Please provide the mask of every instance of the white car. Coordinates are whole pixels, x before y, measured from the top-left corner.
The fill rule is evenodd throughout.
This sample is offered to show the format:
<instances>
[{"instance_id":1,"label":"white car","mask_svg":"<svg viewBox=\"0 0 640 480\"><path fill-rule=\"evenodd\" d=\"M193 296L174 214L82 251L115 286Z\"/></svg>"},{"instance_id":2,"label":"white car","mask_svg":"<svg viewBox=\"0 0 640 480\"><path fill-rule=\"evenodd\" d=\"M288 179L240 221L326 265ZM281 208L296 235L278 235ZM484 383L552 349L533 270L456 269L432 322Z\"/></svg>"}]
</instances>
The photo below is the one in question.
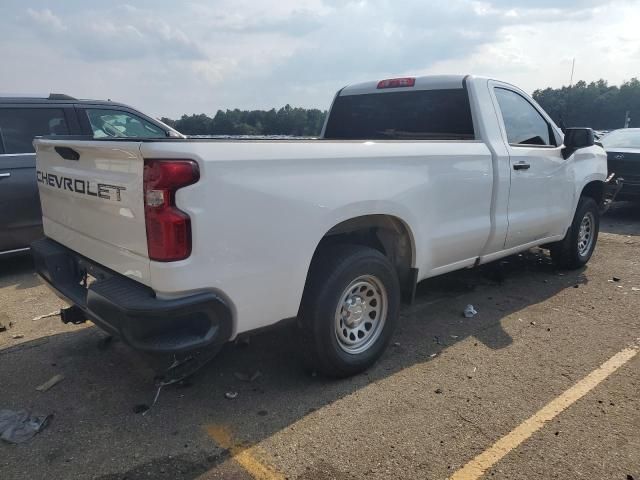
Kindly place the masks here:
<instances>
[{"instance_id":1,"label":"white car","mask_svg":"<svg viewBox=\"0 0 640 480\"><path fill-rule=\"evenodd\" d=\"M596 244L607 164L604 149L594 144L592 129L568 129L566 137L532 98L513 85L486 78L459 75L398 78L351 85L338 91L319 140L90 139L58 138L36 139L37 169L46 238L32 245L38 274L73 307L63 311L63 321L90 320L136 348L150 352L213 351L241 333L272 325L284 319L297 318L305 351L317 369L329 375L346 376L366 369L382 354L397 323L401 301L411 301L418 281L458 269L479 265L540 245L550 248L553 259L562 267L579 268L589 260Z\"/></svg>"}]
</instances>

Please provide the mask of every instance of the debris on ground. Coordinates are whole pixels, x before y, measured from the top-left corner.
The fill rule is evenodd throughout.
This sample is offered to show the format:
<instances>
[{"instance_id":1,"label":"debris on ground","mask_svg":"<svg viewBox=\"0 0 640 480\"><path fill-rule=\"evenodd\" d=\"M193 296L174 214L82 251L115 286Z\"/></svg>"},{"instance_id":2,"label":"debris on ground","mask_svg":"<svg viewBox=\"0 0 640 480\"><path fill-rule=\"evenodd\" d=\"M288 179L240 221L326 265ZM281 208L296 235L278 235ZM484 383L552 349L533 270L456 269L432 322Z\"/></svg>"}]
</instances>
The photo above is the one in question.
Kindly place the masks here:
<instances>
[{"instance_id":1,"label":"debris on ground","mask_svg":"<svg viewBox=\"0 0 640 480\"><path fill-rule=\"evenodd\" d=\"M259 371L261 370L256 370L254 373L250 374L243 372L234 372L234 376L239 380L245 382L252 382L261 376L263 374Z\"/></svg>"},{"instance_id":2,"label":"debris on ground","mask_svg":"<svg viewBox=\"0 0 640 480\"><path fill-rule=\"evenodd\" d=\"M225 398L229 399L233 399L237 398L238 394L238 392L233 391L229 391L224 394Z\"/></svg>"},{"instance_id":3,"label":"debris on ground","mask_svg":"<svg viewBox=\"0 0 640 480\"><path fill-rule=\"evenodd\" d=\"M56 311L54 311L47 314L37 316L33 318L33 321L36 321L60 315L60 311L58 310Z\"/></svg>"},{"instance_id":4,"label":"debris on ground","mask_svg":"<svg viewBox=\"0 0 640 480\"><path fill-rule=\"evenodd\" d=\"M24 335L22 334L16 334L12 336L12 339L20 339L24 338Z\"/></svg>"},{"instance_id":5,"label":"debris on ground","mask_svg":"<svg viewBox=\"0 0 640 480\"><path fill-rule=\"evenodd\" d=\"M531 321L530 324L530 325L535 326L536 324L536 322L535 321Z\"/></svg>"},{"instance_id":6,"label":"debris on ground","mask_svg":"<svg viewBox=\"0 0 640 480\"><path fill-rule=\"evenodd\" d=\"M463 314L465 318L470 318L474 317L478 313L475 309L473 305L469 304L465 307Z\"/></svg>"},{"instance_id":7,"label":"debris on ground","mask_svg":"<svg viewBox=\"0 0 640 480\"><path fill-rule=\"evenodd\" d=\"M434 354L430 354L429 357L431 358L435 358L437 355L437 353L432 353Z\"/></svg>"},{"instance_id":8,"label":"debris on ground","mask_svg":"<svg viewBox=\"0 0 640 480\"><path fill-rule=\"evenodd\" d=\"M37 391L44 392L48 391L50 389L54 386L61 382L64 378L64 376L60 374L57 374L51 378L46 382L36 388Z\"/></svg>"},{"instance_id":9,"label":"debris on ground","mask_svg":"<svg viewBox=\"0 0 640 480\"><path fill-rule=\"evenodd\" d=\"M612 279L615 282L619 282L621 279L618 277L613 276Z\"/></svg>"},{"instance_id":10,"label":"debris on ground","mask_svg":"<svg viewBox=\"0 0 640 480\"><path fill-rule=\"evenodd\" d=\"M631 287L631 290L634 291L640 291L640 288L638 287Z\"/></svg>"},{"instance_id":11,"label":"debris on ground","mask_svg":"<svg viewBox=\"0 0 640 480\"><path fill-rule=\"evenodd\" d=\"M26 410L13 411L11 410L0 410L0 439L8 443L16 444L25 442L29 440L46 427L51 419L52 415L32 415Z\"/></svg>"},{"instance_id":12,"label":"debris on ground","mask_svg":"<svg viewBox=\"0 0 640 480\"><path fill-rule=\"evenodd\" d=\"M436 394L440 394L444 392L443 391L441 388L437 388L435 391Z\"/></svg>"},{"instance_id":13,"label":"debris on ground","mask_svg":"<svg viewBox=\"0 0 640 480\"><path fill-rule=\"evenodd\" d=\"M401 345L400 342L395 342L392 344L396 347L399 347Z\"/></svg>"},{"instance_id":14,"label":"debris on ground","mask_svg":"<svg viewBox=\"0 0 640 480\"><path fill-rule=\"evenodd\" d=\"M8 328L4 325L0 323L0 332L5 332L7 329Z\"/></svg>"}]
</instances>

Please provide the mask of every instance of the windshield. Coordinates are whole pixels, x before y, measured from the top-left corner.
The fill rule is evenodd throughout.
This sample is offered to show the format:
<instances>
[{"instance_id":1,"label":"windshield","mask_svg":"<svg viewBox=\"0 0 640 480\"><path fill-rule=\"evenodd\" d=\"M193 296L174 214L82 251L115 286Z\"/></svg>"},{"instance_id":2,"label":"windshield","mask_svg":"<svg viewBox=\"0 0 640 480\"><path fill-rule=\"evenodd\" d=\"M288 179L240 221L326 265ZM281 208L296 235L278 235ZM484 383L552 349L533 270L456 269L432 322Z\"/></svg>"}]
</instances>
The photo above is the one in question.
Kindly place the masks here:
<instances>
[{"instance_id":1,"label":"windshield","mask_svg":"<svg viewBox=\"0 0 640 480\"><path fill-rule=\"evenodd\" d=\"M605 149L618 148L640 148L640 129L621 129L612 132L606 135L600 140Z\"/></svg>"}]
</instances>

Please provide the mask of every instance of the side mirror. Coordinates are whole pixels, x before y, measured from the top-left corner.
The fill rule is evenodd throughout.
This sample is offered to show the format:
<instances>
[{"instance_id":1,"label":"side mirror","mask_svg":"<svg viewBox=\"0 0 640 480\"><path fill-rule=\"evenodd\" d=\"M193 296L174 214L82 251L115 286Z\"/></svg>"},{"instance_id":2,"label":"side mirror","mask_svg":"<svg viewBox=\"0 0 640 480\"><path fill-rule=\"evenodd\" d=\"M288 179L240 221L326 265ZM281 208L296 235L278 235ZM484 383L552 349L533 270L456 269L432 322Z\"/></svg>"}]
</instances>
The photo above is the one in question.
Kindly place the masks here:
<instances>
[{"instance_id":1,"label":"side mirror","mask_svg":"<svg viewBox=\"0 0 640 480\"><path fill-rule=\"evenodd\" d=\"M595 144L594 131L590 128L567 128L565 133L564 142L564 147L562 151L563 158L566 159L573 154L576 150L592 146Z\"/></svg>"}]
</instances>

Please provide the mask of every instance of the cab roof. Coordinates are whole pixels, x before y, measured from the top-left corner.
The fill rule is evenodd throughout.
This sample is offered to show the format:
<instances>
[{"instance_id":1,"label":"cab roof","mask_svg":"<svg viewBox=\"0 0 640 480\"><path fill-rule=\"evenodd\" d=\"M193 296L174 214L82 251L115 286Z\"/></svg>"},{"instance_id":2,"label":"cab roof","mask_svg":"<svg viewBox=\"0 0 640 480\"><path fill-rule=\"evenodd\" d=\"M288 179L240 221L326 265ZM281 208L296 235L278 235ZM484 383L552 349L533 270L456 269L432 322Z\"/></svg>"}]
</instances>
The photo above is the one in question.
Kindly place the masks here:
<instances>
[{"instance_id":1,"label":"cab roof","mask_svg":"<svg viewBox=\"0 0 640 480\"><path fill-rule=\"evenodd\" d=\"M374 93L382 93L398 91L432 90L439 89L456 89L463 88L465 78L469 77L469 75L458 74L460 75L432 75L412 77L411 76L403 77L394 77L387 79L382 79L349 85L344 88L340 91L340 96L356 95ZM410 79L414 80L413 86L384 88L378 85L385 80L394 80L396 79Z\"/></svg>"}]
</instances>

